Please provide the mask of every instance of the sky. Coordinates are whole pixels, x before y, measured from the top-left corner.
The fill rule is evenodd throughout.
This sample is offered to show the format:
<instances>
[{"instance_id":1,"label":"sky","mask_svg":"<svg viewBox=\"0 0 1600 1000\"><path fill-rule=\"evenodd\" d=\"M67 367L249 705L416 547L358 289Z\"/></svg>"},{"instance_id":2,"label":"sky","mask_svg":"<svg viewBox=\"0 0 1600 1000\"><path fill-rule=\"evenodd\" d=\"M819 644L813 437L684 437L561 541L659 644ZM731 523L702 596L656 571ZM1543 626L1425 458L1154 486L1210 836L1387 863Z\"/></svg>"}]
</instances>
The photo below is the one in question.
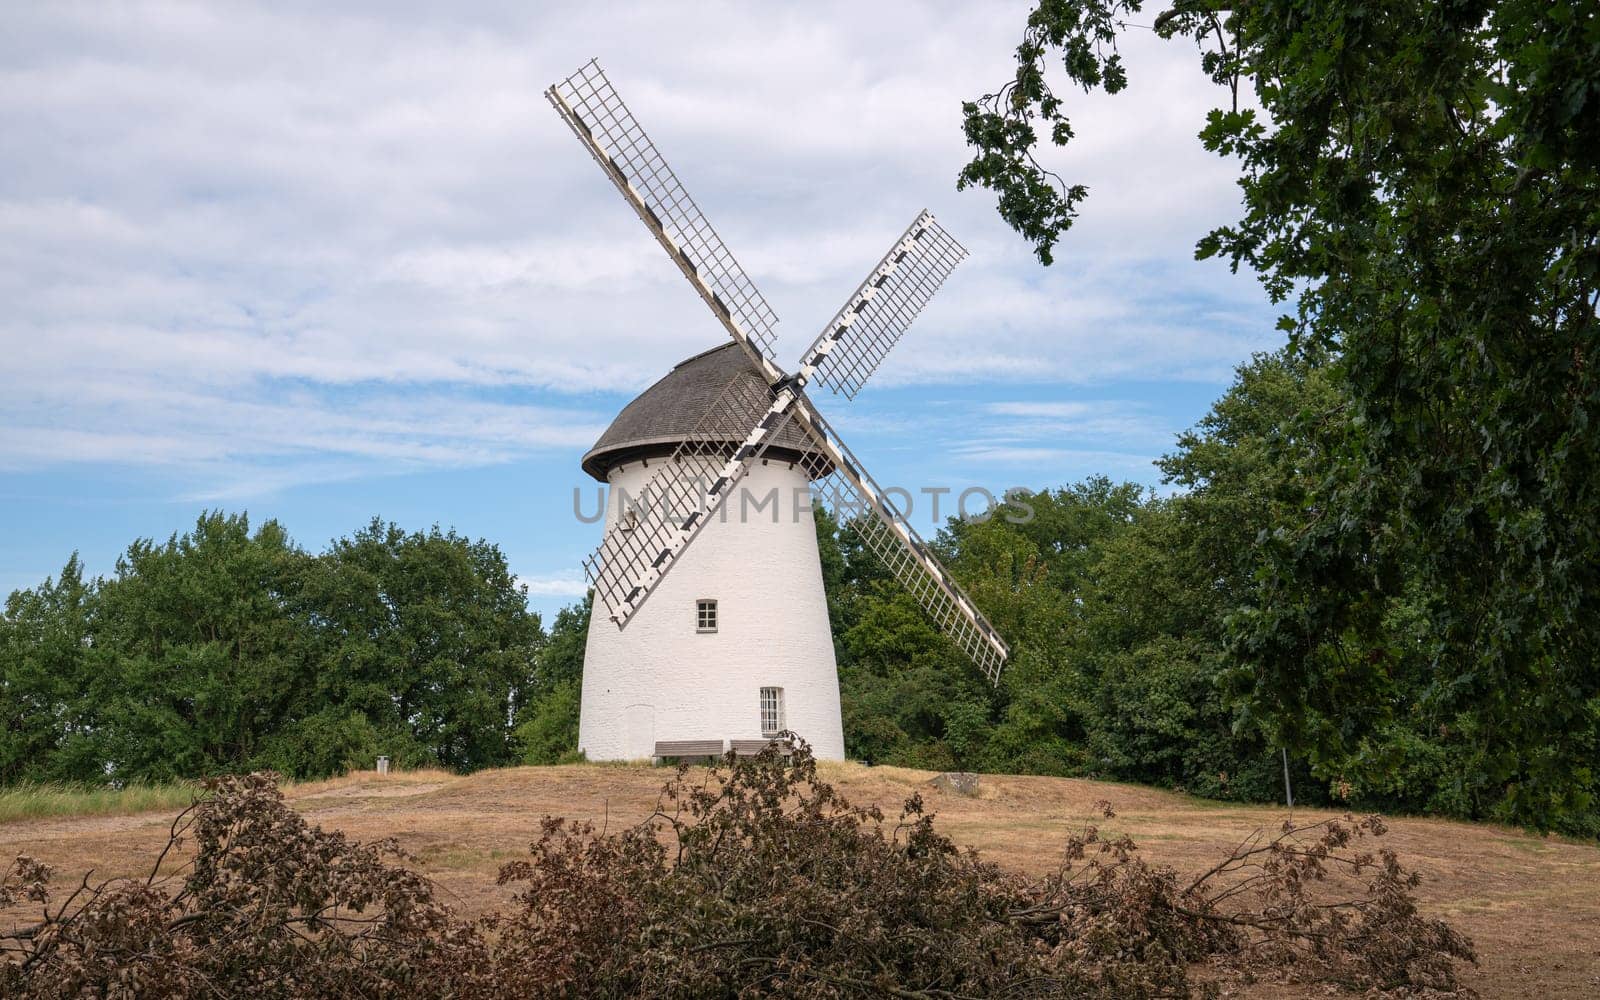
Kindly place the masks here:
<instances>
[{"instance_id":1,"label":"sky","mask_svg":"<svg viewBox=\"0 0 1600 1000\"><path fill-rule=\"evenodd\" d=\"M546 102L542 90L594 56L781 318L778 359L788 368L920 209L929 208L971 253L855 401L822 393L815 401L880 483L907 488L1050 488L1099 474L1165 489L1152 463L1201 417L1251 352L1279 347L1275 310L1252 278L1192 257L1196 238L1239 214L1235 166L1204 151L1194 136L1221 95L1203 79L1194 47L1135 28L1123 48L1132 82L1122 95L1067 93L1077 140L1043 160L1091 192L1049 269L998 219L990 192L954 190L965 155L959 105L1004 83L1028 7L1017 3L318 3L53 3L11 7L0 52L0 591L38 585L77 550L91 574L109 574L132 539L165 539L213 508L279 521L312 551L380 516L411 530L437 525L497 543L543 615L582 597L581 557L598 542L599 527L574 517L574 490L592 511L595 486L578 462L620 408L682 358L723 342L724 332ZM924 535L935 529L925 506L911 513Z\"/></svg>"}]
</instances>

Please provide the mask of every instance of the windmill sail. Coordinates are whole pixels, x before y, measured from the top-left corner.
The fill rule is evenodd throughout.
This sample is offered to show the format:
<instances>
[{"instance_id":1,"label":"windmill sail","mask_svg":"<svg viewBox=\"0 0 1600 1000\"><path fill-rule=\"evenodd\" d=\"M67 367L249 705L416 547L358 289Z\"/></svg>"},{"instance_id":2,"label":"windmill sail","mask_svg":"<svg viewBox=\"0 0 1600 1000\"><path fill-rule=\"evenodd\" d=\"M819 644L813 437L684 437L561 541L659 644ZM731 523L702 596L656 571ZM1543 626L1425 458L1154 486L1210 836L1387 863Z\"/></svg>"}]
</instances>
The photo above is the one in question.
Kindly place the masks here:
<instances>
[{"instance_id":1,"label":"windmill sail","mask_svg":"<svg viewBox=\"0 0 1600 1000\"><path fill-rule=\"evenodd\" d=\"M762 366L770 380L782 376L771 360L777 317L593 59L567 79L551 86L545 95L731 335Z\"/></svg>"},{"instance_id":2,"label":"windmill sail","mask_svg":"<svg viewBox=\"0 0 1600 1000\"><path fill-rule=\"evenodd\" d=\"M834 431L804 400L796 409L795 423L811 436L816 446L805 458L812 481L812 495L823 503L844 526L851 526L896 579L917 599L936 625L952 639L993 684L998 682L1000 670L1009 654L1008 646L935 556L885 491L879 487Z\"/></svg>"},{"instance_id":3,"label":"windmill sail","mask_svg":"<svg viewBox=\"0 0 1600 1000\"><path fill-rule=\"evenodd\" d=\"M853 398L967 252L928 212L923 211L851 296L803 356L802 378Z\"/></svg>"}]
</instances>

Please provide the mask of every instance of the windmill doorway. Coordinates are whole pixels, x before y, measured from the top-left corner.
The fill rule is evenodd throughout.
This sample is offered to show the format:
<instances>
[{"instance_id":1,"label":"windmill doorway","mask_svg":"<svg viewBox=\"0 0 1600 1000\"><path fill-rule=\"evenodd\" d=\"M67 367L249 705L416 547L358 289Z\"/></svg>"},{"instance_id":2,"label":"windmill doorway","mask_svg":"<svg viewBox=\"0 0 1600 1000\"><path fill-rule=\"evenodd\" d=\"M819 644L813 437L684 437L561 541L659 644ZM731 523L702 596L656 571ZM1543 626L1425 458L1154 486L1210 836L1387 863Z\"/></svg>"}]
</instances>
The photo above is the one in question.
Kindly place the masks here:
<instances>
[{"instance_id":1,"label":"windmill doorway","mask_svg":"<svg viewBox=\"0 0 1600 1000\"><path fill-rule=\"evenodd\" d=\"M633 704L625 707L623 714L624 731L623 736L623 744L626 750L624 755L626 759L649 759L654 752L655 741L653 704Z\"/></svg>"}]
</instances>

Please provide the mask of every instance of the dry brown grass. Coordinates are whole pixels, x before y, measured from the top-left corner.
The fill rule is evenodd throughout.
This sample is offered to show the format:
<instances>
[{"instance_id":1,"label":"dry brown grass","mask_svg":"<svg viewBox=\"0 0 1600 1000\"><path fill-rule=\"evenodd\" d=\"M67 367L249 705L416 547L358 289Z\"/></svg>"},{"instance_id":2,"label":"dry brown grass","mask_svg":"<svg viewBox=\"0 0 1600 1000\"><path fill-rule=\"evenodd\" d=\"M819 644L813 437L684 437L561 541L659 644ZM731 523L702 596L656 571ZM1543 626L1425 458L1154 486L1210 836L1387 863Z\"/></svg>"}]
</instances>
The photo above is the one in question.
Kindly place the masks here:
<instances>
[{"instance_id":1,"label":"dry brown grass","mask_svg":"<svg viewBox=\"0 0 1600 1000\"><path fill-rule=\"evenodd\" d=\"M1502 827L1425 819L1397 819L1386 839L1426 880L1419 893L1432 913L1452 921L1477 940L1482 965L1465 973L1465 981L1487 997L1593 998L1600 995L1600 846L1528 835ZM438 771L397 773L381 778L372 772L290 787L286 795L312 821L362 840L394 835L457 905L472 911L502 905L508 892L493 885L500 863L524 853L542 815L552 814L616 825L634 823L649 813L668 771L643 767L574 765L497 770L461 777ZM1119 812L1110 830L1131 833L1149 859L1187 870L1205 868L1252 830L1281 823L1284 810L1209 802L1146 788L1067 779L986 775L979 797L966 799L928 787L932 772L826 763L822 773L854 801L895 809L911 791L920 789L944 831L1002 864L1039 873L1053 866L1067 830L1090 816L1095 800L1110 799ZM0 858L31 853L73 879L91 867L104 876L145 871L166 839L167 819L161 812L135 815L29 819L0 824ZM1253 997L1325 996L1278 986L1253 989ZM1322 814L1297 809L1299 820ZM19 915L0 914L7 925Z\"/></svg>"}]
</instances>

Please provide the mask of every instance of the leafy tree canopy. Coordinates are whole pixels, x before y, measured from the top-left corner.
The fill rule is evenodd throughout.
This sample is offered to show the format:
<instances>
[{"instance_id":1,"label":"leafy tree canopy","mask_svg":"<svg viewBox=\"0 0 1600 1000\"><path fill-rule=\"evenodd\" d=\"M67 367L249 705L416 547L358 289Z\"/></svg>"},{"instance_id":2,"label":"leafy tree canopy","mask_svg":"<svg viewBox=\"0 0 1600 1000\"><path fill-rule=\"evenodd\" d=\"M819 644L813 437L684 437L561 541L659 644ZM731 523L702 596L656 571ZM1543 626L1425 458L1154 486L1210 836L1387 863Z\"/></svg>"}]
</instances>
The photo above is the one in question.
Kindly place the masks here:
<instances>
[{"instance_id":1,"label":"leafy tree canopy","mask_svg":"<svg viewBox=\"0 0 1600 1000\"><path fill-rule=\"evenodd\" d=\"M298 777L326 775L386 753L402 764L429 764L463 770L510 763L520 756L512 722L575 677L572 613L558 619L558 656L544 658L548 639L496 546L438 530L408 533L378 519L315 556L296 545L276 521L252 529L246 514L204 513L187 534L132 543L108 579L86 580L75 555L57 578L11 595L0 618L0 780L118 781L187 778L260 766Z\"/></svg>"},{"instance_id":2,"label":"leafy tree canopy","mask_svg":"<svg viewBox=\"0 0 1600 1000\"><path fill-rule=\"evenodd\" d=\"M1150 24L1159 35L1197 43L1201 73L1221 87L1219 106L1198 126L1206 147L1239 163L1244 215L1198 239L1197 254L1252 269L1275 301L1293 302L1281 324L1300 363L1327 363L1335 404L1304 409L1290 443L1310 458L1264 522L1255 547L1260 565L1230 620L1230 647L1253 718L1327 768L1347 768L1351 782L1379 788L1408 766L1376 751L1401 730L1449 739L1470 764L1449 793L1463 811L1555 826L1594 812L1600 717L1600 504L1594 361L1600 280L1600 12L1587 2L1189 2L1161 11ZM1041 0L1026 19L1013 80L965 106L965 132L975 154L958 183L994 189L1001 213L1048 263L1088 193L1040 165L1040 131L1061 147L1074 139L1066 102L1051 82L1114 94L1128 83L1117 45L1144 6L1139 0Z\"/></svg>"}]
</instances>

